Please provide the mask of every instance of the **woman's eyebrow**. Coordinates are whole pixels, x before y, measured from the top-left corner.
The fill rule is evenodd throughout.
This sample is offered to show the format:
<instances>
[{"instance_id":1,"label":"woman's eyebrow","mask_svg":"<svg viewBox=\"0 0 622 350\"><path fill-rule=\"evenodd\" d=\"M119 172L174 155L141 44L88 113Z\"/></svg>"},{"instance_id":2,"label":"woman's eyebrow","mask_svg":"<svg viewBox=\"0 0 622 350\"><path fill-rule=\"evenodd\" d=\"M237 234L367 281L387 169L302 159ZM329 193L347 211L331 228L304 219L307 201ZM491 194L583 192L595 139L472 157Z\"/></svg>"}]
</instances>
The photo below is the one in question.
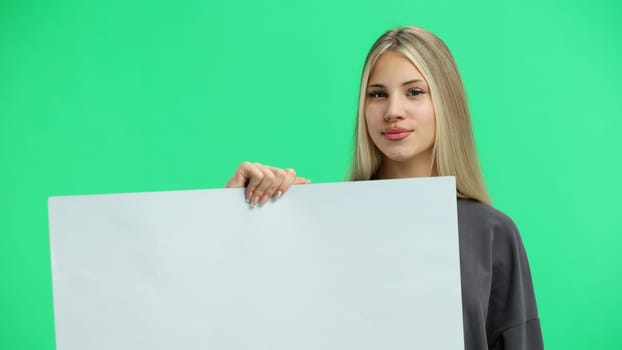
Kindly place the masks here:
<instances>
[{"instance_id":1,"label":"woman's eyebrow","mask_svg":"<svg viewBox=\"0 0 622 350\"><path fill-rule=\"evenodd\" d=\"M403 83L402 82L402 86L405 86L414 83L418 83L423 82L423 80L418 78L416 79L410 80ZM376 83L374 84L372 84L368 85L368 88L384 88L386 87L382 84Z\"/></svg>"},{"instance_id":2,"label":"woman's eyebrow","mask_svg":"<svg viewBox=\"0 0 622 350\"><path fill-rule=\"evenodd\" d=\"M407 81L403 83L402 82L402 86L408 85L414 83L423 82L423 80L419 79L415 79Z\"/></svg>"}]
</instances>

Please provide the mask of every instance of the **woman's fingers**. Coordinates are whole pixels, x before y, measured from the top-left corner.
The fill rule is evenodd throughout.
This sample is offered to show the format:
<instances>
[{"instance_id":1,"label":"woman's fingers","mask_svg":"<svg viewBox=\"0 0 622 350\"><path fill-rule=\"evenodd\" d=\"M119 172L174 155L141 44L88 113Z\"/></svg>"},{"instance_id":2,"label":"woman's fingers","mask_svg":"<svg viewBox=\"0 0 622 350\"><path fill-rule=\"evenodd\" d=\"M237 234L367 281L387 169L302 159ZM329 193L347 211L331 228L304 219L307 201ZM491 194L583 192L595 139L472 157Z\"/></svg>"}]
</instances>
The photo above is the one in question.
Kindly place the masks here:
<instances>
[{"instance_id":1,"label":"woman's fingers","mask_svg":"<svg viewBox=\"0 0 622 350\"><path fill-rule=\"evenodd\" d=\"M289 168L284 170L286 174L285 180L277 190L275 197L277 198L286 193L292 185L305 184L310 183L310 180L301 177L297 177L294 169Z\"/></svg>"},{"instance_id":2,"label":"woman's fingers","mask_svg":"<svg viewBox=\"0 0 622 350\"><path fill-rule=\"evenodd\" d=\"M308 179L301 177L296 177L294 183L292 184L308 184L312 182Z\"/></svg>"},{"instance_id":3,"label":"woman's fingers","mask_svg":"<svg viewBox=\"0 0 622 350\"><path fill-rule=\"evenodd\" d=\"M289 168L283 170L284 176L284 180L276 190L275 194L274 194L273 198L277 199L287 192L291 185L295 183L296 177L296 173L294 169Z\"/></svg>"},{"instance_id":4,"label":"woman's fingers","mask_svg":"<svg viewBox=\"0 0 622 350\"><path fill-rule=\"evenodd\" d=\"M246 187L246 201L252 205L257 205L258 200L254 197L256 197L258 187L264 182L267 173L265 170L264 166L258 163L253 163L252 166L255 170L250 178Z\"/></svg>"},{"instance_id":5,"label":"woman's fingers","mask_svg":"<svg viewBox=\"0 0 622 350\"><path fill-rule=\"evenodd\" d=\"M232 177L228 181L225 186L226 188L244 187L248 185L250 180L256 177L261 175L261 173L257 167L253 164L249 162L242 162Z\"/></svg>"},{"instance_id":6,"label":"woman's fingers","mask_svg":"<svg viewBox=\"0 0 622 350\"><path fill-rule=\"evenodd\" d=\"M261 169L264 175L262 179L254 190L251 199L251 205L254 206L263 204L269 200L276 192L276 190L280 184L284 181L284 171L280 169L264 166L260 166Z\"/></svg>"},{"instance_id":7,"label":"woman's fingers","mask_svg":"<svg viewBox=\"0 0 622 350\"><path fill-rule=\"evenodd\" d=\"M265 176L262 165L258 163L242 162L234 174L229 180L225 186L226 188L239 187L246 187L246 201L250 203L254 192L257 187L263 180Z\"/></svg>"},{"instance_id":8,"label":"woman's fingers","mask_svg":"<svg viewBox=\"0 0 622 350\"><path fill-rule=\"evenodd\" d=\"M289 190L290 186L296 184L306 184L311 182L307 179L298 177L293 169L283 169L264 165L257 163L243 162L226 184L226 187L246 187L246 201L253 206L261 205L273 198L278 198Z\"/></svg>"}]
</instances>

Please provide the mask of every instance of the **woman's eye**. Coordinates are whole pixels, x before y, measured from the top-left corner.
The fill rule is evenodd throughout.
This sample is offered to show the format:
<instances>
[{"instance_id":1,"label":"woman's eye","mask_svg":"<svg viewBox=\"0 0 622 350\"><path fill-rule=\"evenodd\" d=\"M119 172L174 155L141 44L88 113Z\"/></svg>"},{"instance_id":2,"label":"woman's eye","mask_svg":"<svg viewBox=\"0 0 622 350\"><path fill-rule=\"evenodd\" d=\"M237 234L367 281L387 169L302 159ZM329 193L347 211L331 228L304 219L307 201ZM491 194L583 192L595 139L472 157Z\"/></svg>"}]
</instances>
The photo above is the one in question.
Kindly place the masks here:
<instances>
[{"instance_id":1,"label":"woman's eye","mask_svg":"<svg viewBox=\"0 0 622 350\"><path fill-rule=\"evenodd\" d=\"M386 97L386 93L385 93L381 91L373 91L368 93L368 96L372 98L382 98Z\"/></svg>"},{"instance_id":2,"label":"woman's eye","mask_svg":"<svg viewBox=\"0 0 622 350\"><path fill-rule=\"evenodd\" d=\"M408 91L408 95L411 96L416 96L420 95L424 93L424 91L420 89L409 89Z\"/></svg>"}]
</instances>

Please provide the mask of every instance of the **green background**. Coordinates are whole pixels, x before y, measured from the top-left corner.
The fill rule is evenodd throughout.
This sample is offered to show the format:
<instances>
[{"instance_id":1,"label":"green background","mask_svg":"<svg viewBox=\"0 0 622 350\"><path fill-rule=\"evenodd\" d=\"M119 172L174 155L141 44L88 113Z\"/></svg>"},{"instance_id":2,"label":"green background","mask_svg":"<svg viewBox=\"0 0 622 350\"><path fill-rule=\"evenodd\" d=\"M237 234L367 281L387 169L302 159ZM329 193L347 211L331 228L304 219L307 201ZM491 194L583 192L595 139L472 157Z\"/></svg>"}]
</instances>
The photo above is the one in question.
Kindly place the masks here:
<instances>
[{"instance_id":1,"label":"green background","mask_svg":"<svg viewBox=\"0 0 622 350\"><path fill-rule=\"evenodd\" d=\"M529 254L547 349L621 349L622 282L620 206L622 171L620 156L622 56L622 5L619 1L537 0L509 1L347 1L321 0L298 2L280 0L228 2L199 0L156 1L84 0L31 1L3 0L0 4L0 350L55 349L47 217L47 196L60 195L221 188L240 162L247 159L294 169L317 183L343 180L349 163L360 72L368 47L385 29L410 24L422 25L443 38L454 53L466 85L482 167L495 205L517 221Z\"/></svg>"}]
</instances>

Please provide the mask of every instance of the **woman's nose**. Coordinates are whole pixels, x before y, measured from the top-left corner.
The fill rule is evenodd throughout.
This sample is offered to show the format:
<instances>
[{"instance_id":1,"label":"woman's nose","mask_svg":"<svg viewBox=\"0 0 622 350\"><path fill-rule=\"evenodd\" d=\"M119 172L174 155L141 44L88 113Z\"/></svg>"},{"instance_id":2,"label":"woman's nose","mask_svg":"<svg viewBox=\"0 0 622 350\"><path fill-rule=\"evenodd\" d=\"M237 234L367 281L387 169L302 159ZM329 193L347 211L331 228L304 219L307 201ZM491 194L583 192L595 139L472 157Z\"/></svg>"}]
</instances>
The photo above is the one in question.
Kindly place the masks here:
<instances>
[{"instance_id":1,"label":"woman's nose","mask_svg":"<svg viewBox=\"0 0 622 350\"><path fill-rule=\"evenodd\" d=\"M394 97L389 99L387 109L384 117L385 121L389 122L393 122L404 118L404 113L401 102L399 99Z\"/></svg>"},{"instance_id":2,"label":"woman's nose","mask_svg":"<svg viewBox=\"0 0 622 350\"><path fill-rule=\"evenodd\" d=\"M401 114L387 113L384 118L386 122L395 122L395 121L403 119L403 117Z\"/></svg>"}]
</instances>

